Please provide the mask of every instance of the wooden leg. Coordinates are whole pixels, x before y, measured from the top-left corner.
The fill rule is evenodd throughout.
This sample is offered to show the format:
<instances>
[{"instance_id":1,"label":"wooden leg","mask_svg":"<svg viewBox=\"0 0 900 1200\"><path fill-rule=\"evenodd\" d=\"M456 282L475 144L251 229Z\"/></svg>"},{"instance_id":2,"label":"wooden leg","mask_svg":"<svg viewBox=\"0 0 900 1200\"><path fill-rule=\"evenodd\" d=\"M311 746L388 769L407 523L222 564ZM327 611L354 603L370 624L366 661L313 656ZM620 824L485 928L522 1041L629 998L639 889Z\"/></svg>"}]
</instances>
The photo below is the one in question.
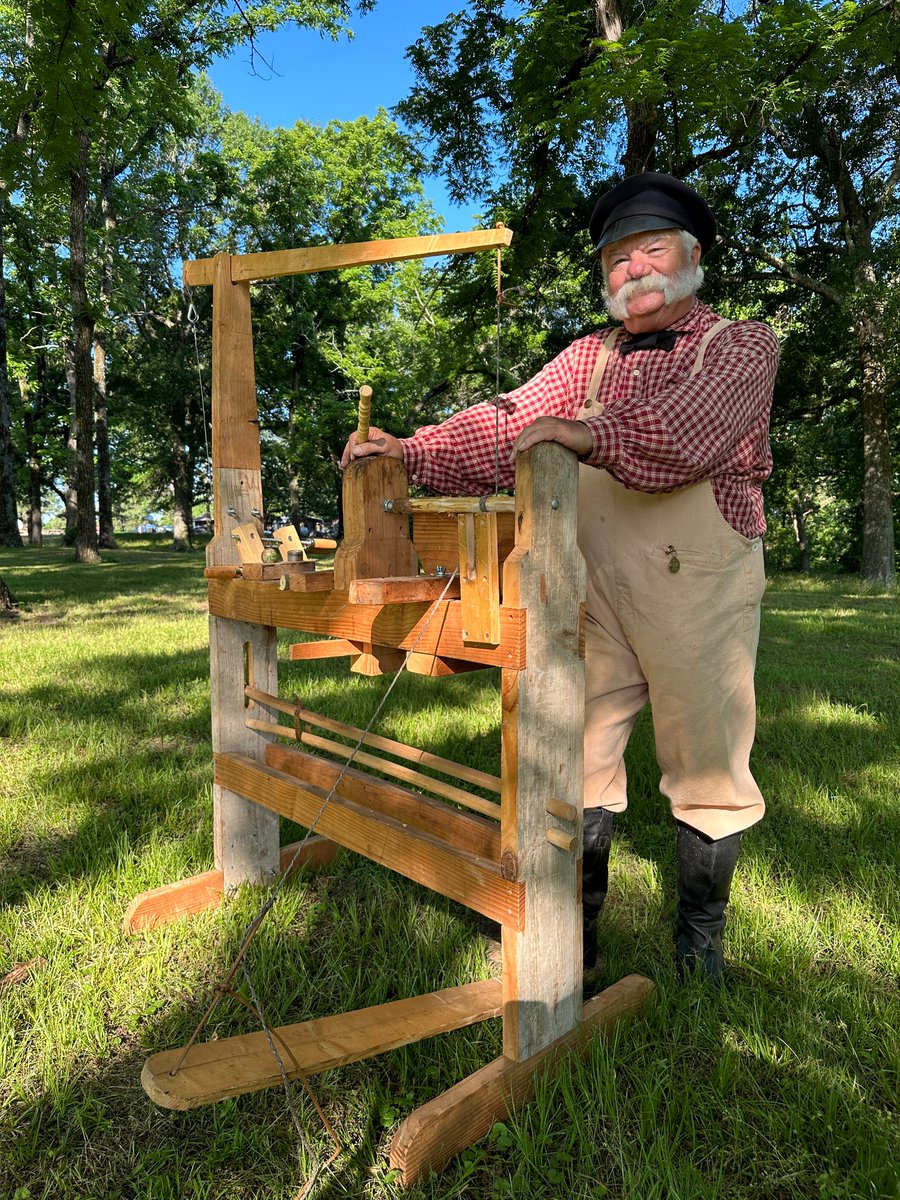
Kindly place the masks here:
<instances>
[{"instance_id":1,"label":"wooden leg","mask_svg":"<svg viewBox=\"0 0 900 1200\"><path fill-rule=\"evenodd\" d=\"M220 906L224 897L224 876L222 870L212 870L140 894L132 900L124 916L124 933L129 934L167 924L182 917ZM315 835L310 837L294 865L295 869L302 865L321 867L330 863L340 849L337 843ZM291 863L300 843L293 843L282 848L280 852L280 871L285 871Z\"/></svg>"},{"instance_id":2,"label":"wooden leg","mask_svg":"<svg viewBox=\"0 0 900 1200\"><path fill-rule=\"evenodd\" d=\"M413 1112L398 1129L392 1141L389 1157L390 1166L401 1171L401 1182L406 1187L432 1172L439 1171L455 1155L487 1134L496 1120L504 1120L532 1097L538 1078L554 1070L569 1052L584 1054L595 1034L609 1032L620 1019L639 1010L655 987L651 980L632 974L624 978L584 1005L583 1020L572 1030L527 1060L517 1062L502 1056Z\"/></svg>"}]
</instances>

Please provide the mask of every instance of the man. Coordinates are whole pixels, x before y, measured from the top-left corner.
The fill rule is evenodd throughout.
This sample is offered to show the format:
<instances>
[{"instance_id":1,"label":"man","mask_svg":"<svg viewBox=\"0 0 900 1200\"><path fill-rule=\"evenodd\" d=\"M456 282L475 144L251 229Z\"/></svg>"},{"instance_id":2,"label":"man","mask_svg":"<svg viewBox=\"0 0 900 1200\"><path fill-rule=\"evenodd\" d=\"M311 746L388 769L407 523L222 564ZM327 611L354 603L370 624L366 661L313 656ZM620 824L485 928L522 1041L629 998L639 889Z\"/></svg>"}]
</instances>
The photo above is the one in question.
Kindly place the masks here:
<instances>
[{"instance_id":1,"label":"man","mask_svg":"<svg viewBox=\"0 0 900 1200\"><path fill-rule=\"evenodd\" d=\"M765 804L748 766L755 729L754 671L764 579L761 537L765 530L760 483L771 473L768 423L779 344L767 326L751 321L725 322L695 298L703 277L700 259L715 241L716 220L701 195L670 175L647 173L624 180L599 200L588 227L603 266L607 309L624 327L607 327L574 342L530 381L499 400L506 449L499 484L512 484L514 456L539 441L556 440L580 455L579 542L587 564L584 859L583 878L585 968L596 964L596 920L606 896L613 815L626 807L624 752L637 712L651 702L661 790L669 799L677 827L678 905L675 938L676 966L722 982L725 912L743 830L762 818ZM376 453L404 459L413 482L447 494L481 494L494 488L496 407L483 403L401 440L373 428L364 444L351 437L342 461Z\"/></svg>"}]
</instances>

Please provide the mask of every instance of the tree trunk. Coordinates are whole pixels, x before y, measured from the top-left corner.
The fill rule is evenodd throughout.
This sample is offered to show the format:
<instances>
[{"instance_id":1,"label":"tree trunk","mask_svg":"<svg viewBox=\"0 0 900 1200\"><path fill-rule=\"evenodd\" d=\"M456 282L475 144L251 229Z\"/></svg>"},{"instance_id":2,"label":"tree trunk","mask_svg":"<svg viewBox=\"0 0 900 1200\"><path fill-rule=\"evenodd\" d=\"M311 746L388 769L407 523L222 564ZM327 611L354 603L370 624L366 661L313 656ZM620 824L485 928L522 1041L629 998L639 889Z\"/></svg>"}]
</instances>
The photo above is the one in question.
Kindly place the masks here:
<instances>
[{"instance_id":1,"label":"tree trunk","mask_svg":"<svg viewBox=\"0 0 900 1200\"><path fill-rule=\"evenodd\" d=\"M75 482L77 493L75 532L75 558L78 563L99 563L94 494L94 411L91 355L94 321L89 307L86 285L86 248L85 221L88 199L88 161L89 135L82 129L76 136L79 152L78 162L70 176L70 293L72 318L75 395L74 416L76 461L75 466Z\"/></svg>"},{"instance_id":2,"label":"tree trunk","mask_svg":"<svg viewBox=\"0 0 900 1200\"><path fill-rule=\"evenodd\" d=\"M27 529L28 545L42 546L42 484L40 464L40 455L34 428L34 416L27 381L20 375L19 382L20 395L23 417L25 451L28 473L28 486L29 502L27 512Z\"/></svg>"},{"instance_id":3,"label":"tree trunk","mask_svg":"<svg viewBox=\"0 0 900 1200\"><path fill-rule=\"evenodd\" d=\"M792 512L795 537L801 551L801 572L809 575L810 565L810 555L808 533L806 523L806 513L801 496L795 496L792 501Z\"/></svg>"},{"instance_id":4,"label":"tree trunk","mask_svg":"<svg viewBox=\"0 0 900 1200\"><path fill-rule=\"evenodd\" d=\"M175 438L173 448L173 460L174 464L173 481L173 549L179 553L192 549L191 536L193 499L192 478L192 470L190 456L181 440Z\"/></svg>"},{"instance_id":5,"label":"tree trunk","mask_svg":"<svg viewBox=\"0 0 900 1200\"><path fill-rule=\"evenodd\" d=\"M860 577L862 581L889 588L896 583L896 553L892 503L892 469L887 413L887 383L884 363L887 350L884 328L865 306L861 306L854 326L858 341L861 369L862 391L860 403L863 443L863 532Z\"/></svg>"},{"instance_id":6,"label":"tree trunk","mask_svg":"<svg viewBox=\"0 0 900 1200\"><path fill-rule=\"evenodd\" d=\"M113 280L113 238L116 226L111 197L112 176L109 170L101 168L101 208L104 230L104 241L101 289L102 319L104 324L94 329L94 356L93 367L95 390L98 512L100 546L105 549L115 549L117 545L114 534L112 504L111 473L107 414L106 327L109 317Z\"/></svg>"},{"instance_id":7,"label":"tree trunk","mask_svg":"<svg viewBox=\"0 0 900 1200\"><path fill-rule=\"evenodd\" d=\"M0 184L0 545L13 547L23 545L18 525L15 473L11 435L7 354L7 330L5 300L4 253L6 195Z\"/></svg>"}]
</instances>

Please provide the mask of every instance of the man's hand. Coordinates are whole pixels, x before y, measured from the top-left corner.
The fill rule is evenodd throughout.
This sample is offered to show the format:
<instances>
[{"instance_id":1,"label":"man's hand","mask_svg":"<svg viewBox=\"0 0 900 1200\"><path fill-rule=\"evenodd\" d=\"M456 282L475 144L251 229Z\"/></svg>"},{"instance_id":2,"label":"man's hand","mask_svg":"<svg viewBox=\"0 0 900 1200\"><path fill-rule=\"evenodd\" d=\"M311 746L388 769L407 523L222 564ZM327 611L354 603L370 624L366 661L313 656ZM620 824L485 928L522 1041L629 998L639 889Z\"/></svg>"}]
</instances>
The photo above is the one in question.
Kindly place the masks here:
<instances>
[{"instance_id":1,"label":"man's hand","mask_svg":"<svg viewBox=\"0 0 900 1200\"><path fill-rule=\"evenodd\" d=\"M527 426L519 435L512 449L510 461L514 461L516 455L539 442L548 441L555 441L574 451L579 457L589 453L593 447L592 435L584 423L550 416L542 416Z\"/></svg>"},{"instance_id":2,"label":"man's hand","mask_svg":"<svg viewBox=\"0 0 900 1200\"><path fill-rule=\"evenodd\" d=\"M341 468L345 469L353 460L369 456L382 456L402 460L403 456L401 444L397 438L373 426L370 427L368 440L359 442L357 431L353 433L345 446L341 459Z\"/></svg>"}]
</instances>

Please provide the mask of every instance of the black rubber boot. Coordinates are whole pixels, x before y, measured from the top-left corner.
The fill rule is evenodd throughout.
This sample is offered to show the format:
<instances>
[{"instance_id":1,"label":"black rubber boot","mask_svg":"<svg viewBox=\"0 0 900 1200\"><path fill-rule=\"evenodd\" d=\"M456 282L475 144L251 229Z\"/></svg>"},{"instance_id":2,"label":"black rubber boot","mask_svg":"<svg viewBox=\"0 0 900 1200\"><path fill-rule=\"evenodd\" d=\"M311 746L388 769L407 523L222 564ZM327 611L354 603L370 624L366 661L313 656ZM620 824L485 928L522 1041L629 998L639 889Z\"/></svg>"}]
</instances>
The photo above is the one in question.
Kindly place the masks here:
<instances>
[{"instance_id":1,"label":"black rubber boot","mask_svg":"<svg viewBox=\"0 0 900 1200\"><path fill-rule=\"evenodd\" d=\"M722 936L726 920L725 913L742 837L741 832L714 841L690 827L678 823L677 833L678 885L678 903L675 936L676 968L681 979L695 971L716 984L724 984L724 961L722 947Z\"/></svg>"},{"instance_id":2,"label":"black rubber boot","mask_svg":"<svg viewBox=\"0 0 900 1200\"><path fill-rule=\"evenodd\" d=\"M608 890L608 873L614 813L602 808L585 808L583 815L582 905L583 917L583 964L586 971L595 968L597 961L597 947L596 932L597 918L603 906Z\"/></svg>"}]
</instances>

